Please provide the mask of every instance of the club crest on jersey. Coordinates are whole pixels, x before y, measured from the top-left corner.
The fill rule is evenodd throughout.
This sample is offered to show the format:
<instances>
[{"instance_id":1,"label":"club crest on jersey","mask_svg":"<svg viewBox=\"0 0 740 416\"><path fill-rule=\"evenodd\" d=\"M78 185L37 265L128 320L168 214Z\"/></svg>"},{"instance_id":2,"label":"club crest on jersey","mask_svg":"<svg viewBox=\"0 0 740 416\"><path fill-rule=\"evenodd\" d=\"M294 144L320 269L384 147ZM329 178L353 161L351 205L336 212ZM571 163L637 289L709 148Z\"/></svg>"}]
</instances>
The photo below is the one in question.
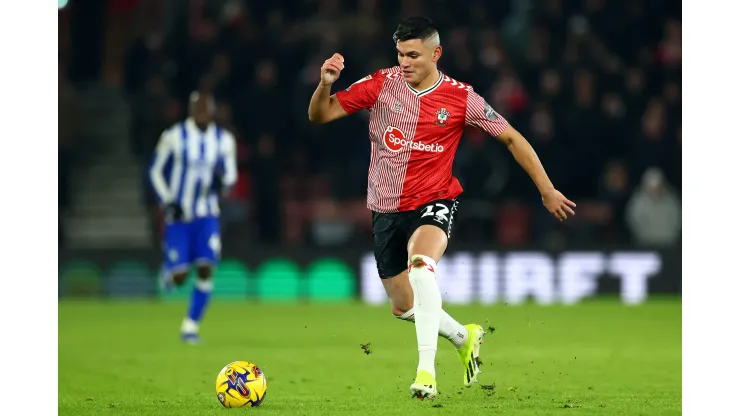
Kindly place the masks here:
<instances>
[{"instance_id":1,"label":"club crest on jersey","mask_svg":"<svg viewBox=\"0 0 740 416\"><path fill-rule=\"evenodd\" d=\"M434 123L438 126L446 126L447 124L447 120L450 114L446 109L447 108L441 108L441 109L437 111L437 119Z\"/></svg>"},{"instance_id":2,"label":"club crest on jersey","mask_svg":"<svg viewBox=\"0 0 740 416\"><path fill-rule=\"evenodd\" d=\"M400 113L402 109L403 105L403 103L401 102L395 102L391 110L392 111L398 113Z\"/></svg>"}]
</instances>

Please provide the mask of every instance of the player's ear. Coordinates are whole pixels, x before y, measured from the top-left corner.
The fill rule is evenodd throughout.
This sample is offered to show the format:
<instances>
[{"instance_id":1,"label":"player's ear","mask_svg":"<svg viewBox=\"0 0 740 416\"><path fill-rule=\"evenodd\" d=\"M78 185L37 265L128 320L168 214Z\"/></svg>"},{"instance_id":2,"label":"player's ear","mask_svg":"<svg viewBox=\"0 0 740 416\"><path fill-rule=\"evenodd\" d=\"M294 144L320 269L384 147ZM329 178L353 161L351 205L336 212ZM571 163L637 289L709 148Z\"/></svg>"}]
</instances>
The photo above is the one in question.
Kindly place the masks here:
<instances>
[{"instance_id":1,"label":"player's ear","mask_svg":"<svg viewBox=\"0 0 740 416\"><path fill-rule=\"evenodd\" d=\"M436 64L442 55L442 47L440 46L436 46L434 49L433 53L432 60Z\"/></svg>"}]
</instances>

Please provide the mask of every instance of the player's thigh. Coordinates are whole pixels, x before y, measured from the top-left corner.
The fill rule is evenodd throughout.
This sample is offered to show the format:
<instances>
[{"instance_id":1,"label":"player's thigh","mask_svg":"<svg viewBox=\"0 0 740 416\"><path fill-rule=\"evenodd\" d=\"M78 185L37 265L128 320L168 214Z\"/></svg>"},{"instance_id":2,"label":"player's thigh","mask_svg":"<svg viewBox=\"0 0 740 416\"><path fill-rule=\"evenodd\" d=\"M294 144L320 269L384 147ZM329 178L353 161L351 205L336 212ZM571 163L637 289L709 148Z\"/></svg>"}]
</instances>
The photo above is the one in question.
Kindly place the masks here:
<instances>
[{"instance_id":1,"label":"player's thigh","mask_svg":"<svg viewBox=\"0 0 740 416\"><path fill-rule=\"evenodd\" d=\"M381 279L387 279L395 277L407 268L406 244L407 242L405 213L379 213L373 212L372 216L373 234L374 254L379 275Z\"/></svg>"},{"instance_id":2,"label":"player's thigh","mask_svg":"<svg viewBox=\"0 0 740 416\"><path fill-rule=\"evenodd\" d=\"M408 242L407 250L409 259L412 255L419 254L430 257L438 262L444 253L447 247L448 241L451 236L454 215L457 209L458 203L457 199L452 200L437 200L424 205L414 212L414 216L411 221L411 235Z\"/></svg>"},{"instance_id":3,"label":"player's thigh","mask_svg":"<svg viewBox=\"0 0 740 416\"><path fill-rule=\"evenodd\" d=\"M207 217L199 218L194 221L193 238L194 242L193 251L193 257L196 263L200 267L214 267L218 262L221 255L221 247L220 226L218 217Z\"/></svg>"},{"instance_id":4,"label":"player's thigh","mask_svg":"<svg viewBox=\"0 0 740 416\"><path fill-rule=\"evenodd\" d=\"M165 268L169 273L173 273L183 271L187 271L189 265L192 260L190 255L191 251L190 224L183 222L166 224L164 232L163 251Z\"/></svg>"}]
</instances>

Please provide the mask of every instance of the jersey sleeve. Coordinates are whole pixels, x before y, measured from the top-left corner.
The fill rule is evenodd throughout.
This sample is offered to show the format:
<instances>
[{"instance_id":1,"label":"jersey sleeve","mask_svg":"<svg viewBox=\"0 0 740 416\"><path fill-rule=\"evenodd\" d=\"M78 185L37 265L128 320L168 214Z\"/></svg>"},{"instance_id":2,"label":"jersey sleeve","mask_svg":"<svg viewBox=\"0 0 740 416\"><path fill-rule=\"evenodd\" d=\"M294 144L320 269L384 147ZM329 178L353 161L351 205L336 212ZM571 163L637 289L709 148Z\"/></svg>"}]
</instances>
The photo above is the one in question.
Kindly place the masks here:
<instances>
[{"instance_id":1,"label":"jersey sleeve","mask_svg":"<svg viewBox=\"0 0 740 416\"><path fill-rule=\"evenodd\" d=\"M509 124L506 119L500 115L478 94L471 88L468 94L465 120L465 124L474 127L495 137L500 135L507 128Z\"/></svg>"},{"instance_id":2,"label":"jersey sleeve","mask_svg":"<svg viewBox=\"0 0 740 416\"><path fill-rule=\"evenodd\" d=\"M173 127L162 133L154 152L154 160L150 168L149 175L152 186L158 198L161 203L171 203L174 198L165 180L163 171L168 158L174 153L176 145L176 139Z\"/></svg>"},{"instance_id":3,"label":"jersey sleeve","mask_svg":"<svg viewBox=\"0 0 740 416\"><path fill-rule=\"evenodd\" d=\"M224 164L224 169L222 181L224 185L228 188L232 187L237 182L237 167L236 146L236 142L235 138L231 132L225 131L224 132L222 147L222 152Z\"/></svg>"},{"instance_id":4,"label":"jersey sleeve","mask_svg":"<svg viewBox=\"0 0 740 416\"><path fill-rule=\"evenodd\" d=\"M340 104L347 113L352 114L358 111L371 108L376 102L380 94L385 78L381 71L378 71L373 74L365 77L357 81L344 90L340 91L335 94Z\"/></svg>"}]
</instances>

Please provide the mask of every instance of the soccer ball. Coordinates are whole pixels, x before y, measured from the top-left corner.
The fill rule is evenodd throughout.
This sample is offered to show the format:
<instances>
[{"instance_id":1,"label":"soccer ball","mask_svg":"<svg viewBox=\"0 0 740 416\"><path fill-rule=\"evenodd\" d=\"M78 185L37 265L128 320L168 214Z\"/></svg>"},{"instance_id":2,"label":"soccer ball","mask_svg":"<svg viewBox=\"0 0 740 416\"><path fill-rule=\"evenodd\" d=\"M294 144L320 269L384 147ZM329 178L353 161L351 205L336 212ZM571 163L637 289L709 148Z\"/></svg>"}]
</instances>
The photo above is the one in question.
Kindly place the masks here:
<instances>
[{"instance_id":1,"label":"soccer ball","mask_svg":"<svg viewBox=\"0 0 740 416\"><path fill-rule=\"evenodd\" d=\"M253 407L259 406L263 401L265 397L267 389L266 375L254 364L247 361L235 361L225 366L219 373L216 380L216 389L217 397L223 406L229 408L250 406Z\"/></svg>"}]
</instances>

